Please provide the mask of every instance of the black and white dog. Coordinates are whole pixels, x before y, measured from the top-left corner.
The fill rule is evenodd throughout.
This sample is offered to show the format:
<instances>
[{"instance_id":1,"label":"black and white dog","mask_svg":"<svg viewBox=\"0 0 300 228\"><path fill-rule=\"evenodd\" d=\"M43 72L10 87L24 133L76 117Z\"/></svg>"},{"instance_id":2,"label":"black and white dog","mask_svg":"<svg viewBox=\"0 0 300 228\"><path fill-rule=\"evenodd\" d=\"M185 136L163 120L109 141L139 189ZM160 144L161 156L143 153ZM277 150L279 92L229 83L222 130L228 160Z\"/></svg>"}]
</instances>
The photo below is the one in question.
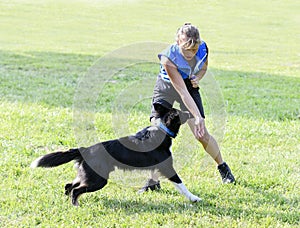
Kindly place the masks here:
<instances>
[{"instance_id":1,"label":"black and white dog","mask_svg":"<svg viewBox=\"0 0 300 228\"><path fill-rule=\"evenodd\" d=\"M109 173L113 171L116 167L127 170L141 169L148 170L157 170L171 181L179 192L188 198L191 202L199 202L201 199L189 192L177 174L173 166L173 161L171 151L172 138L176 137L180 127L191 115L187 112L183 112L173 108L163 114L159 124L145 128L134 135L99 143L90 147L73 149L63 152L56 152L45 155L35 160L31 165L32 168L39 167L55 167L64 164L73 160L77 162L78 171L77 176L72 183L65 184L65 194L71 196L72 204L78 206L78 199L81 194L88 192L93 192L99 190L105 186L109 177Z\"/></svg>"}]
</instances>

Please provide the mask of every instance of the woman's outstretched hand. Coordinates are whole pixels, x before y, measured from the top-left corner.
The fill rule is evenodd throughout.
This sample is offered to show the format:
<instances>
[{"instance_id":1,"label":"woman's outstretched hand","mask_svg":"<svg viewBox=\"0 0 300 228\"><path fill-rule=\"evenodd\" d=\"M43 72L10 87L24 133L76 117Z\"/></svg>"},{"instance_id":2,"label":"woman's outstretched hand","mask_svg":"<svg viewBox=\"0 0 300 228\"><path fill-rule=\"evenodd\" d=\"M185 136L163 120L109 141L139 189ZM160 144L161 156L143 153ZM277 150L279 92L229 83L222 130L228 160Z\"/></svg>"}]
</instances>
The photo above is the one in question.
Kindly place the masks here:
<instances>
[{"instance_id":1,"label":"woman's outstretched hand","mask_svg":"<svg viewBox=\"0 0 300 228\"><path fill-rule=\"evenodd\" d=\"M201 117L197 117L196 116L195 121L194 136L195 134L196 138L200 138L204 136L205 132L205 123L203 118Z\"/></svg>"}]
</instances>

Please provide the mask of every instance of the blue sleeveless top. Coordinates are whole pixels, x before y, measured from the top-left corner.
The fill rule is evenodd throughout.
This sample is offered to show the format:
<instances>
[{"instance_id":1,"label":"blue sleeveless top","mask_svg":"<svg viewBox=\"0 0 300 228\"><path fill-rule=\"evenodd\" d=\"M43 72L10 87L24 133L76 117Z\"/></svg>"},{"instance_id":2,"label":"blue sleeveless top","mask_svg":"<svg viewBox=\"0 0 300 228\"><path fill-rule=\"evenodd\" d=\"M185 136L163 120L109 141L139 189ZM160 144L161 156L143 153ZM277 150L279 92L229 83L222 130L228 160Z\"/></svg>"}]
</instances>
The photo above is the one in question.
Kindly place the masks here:
<instances>
[{"instance_id":1,"label":"blue sleeveless top","mask_svg":"<svg viewBox=\"0 0 300 228\"><path fill-rule=\"evenodd\" d=\"M180 51L179 47L177 43L172 44L158 55L158 57L160 60L162 55L166 57L176 66L178 71L181 75L183 79L189 78L189 76L193 74L197 74L201 69L206 61L208 56L208 49L206 43L202 41L195 56L196 60L196 64L194 69L192 72L192 70L188 63L184 58L180 52ZM166 81L170 80L163 66L164 65L160 65L160 71L159 76Z\"/></svg>"}]
</instances>

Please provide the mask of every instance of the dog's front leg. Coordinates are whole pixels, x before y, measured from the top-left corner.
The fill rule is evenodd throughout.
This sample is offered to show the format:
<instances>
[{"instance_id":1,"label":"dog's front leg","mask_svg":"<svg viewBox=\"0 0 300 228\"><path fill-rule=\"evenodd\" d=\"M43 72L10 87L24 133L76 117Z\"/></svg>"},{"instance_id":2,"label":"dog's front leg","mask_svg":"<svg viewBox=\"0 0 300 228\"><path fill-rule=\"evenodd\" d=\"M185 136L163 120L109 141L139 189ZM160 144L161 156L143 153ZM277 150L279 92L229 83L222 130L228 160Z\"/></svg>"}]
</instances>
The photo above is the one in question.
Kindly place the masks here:
<instances>
[{"instance_id":1,"label":"dog's front leg","mask_svg":"<svg viewBox=\"0 0 300 228\"><path fill-rule=\"evenodd\" d=\"M175 168L169 168L168 171L172 170L171 171L173 172L167 172L169 173L164 172L167 170L163 170L163 174L166 174L174 173L176 174L169 178L168 178L174 185L177 190L189 200L193 202L198 202L202 200L202 199L197 196L196 196L189 191L182 182L182 181L174 169ZM166 176L168 175L164 175Z\"/></svg>"},{"instance_id":2,"label":"dog's front leg","mask_svg":"<svg viewBox=\"0 0 300 228\"><path fill-rule=\"evenodd\" d=\"M193 202L198 202L202 200L202 199L196 196L189 191L183 183L179 183L173 182L174 185L176 189L188 199Z\"/></svg>"},{"instance_id":3,"label":"dog's front leg","mask_svg":"<svg viewBox=\"0 0 300 228\"><path fill-rule=\"evenodd\" d=\"M182 182L178 175L177 174L173 176L174 177L169 178L170 182L171 180L177 190L189 200L193 202L198 202L202 200L202 199L196 196L190 192Z\"/></svg>"}]
</instances>

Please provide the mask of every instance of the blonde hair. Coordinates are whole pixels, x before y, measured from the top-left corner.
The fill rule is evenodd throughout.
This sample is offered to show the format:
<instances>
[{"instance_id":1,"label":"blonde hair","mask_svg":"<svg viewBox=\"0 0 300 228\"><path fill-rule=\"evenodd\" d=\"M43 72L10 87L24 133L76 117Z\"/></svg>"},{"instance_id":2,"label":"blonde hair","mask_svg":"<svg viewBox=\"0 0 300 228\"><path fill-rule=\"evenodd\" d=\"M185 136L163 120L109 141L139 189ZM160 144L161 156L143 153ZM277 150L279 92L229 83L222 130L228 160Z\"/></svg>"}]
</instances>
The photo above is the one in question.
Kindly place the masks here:
<instances>
[{"instance_id":1,"label":"blonde hair","mask_svg":"<svg viewBox=\"0 0 300 228\"><path fill-rule=\"evenodd\" d=\"M187 37L187 41L183 44L184 47L188 49L194 47L197 43L198 45L201 43L200 34L198 28L190 23L185 23L184 25L179 28L178 29L176 33L176 42L180 41L182 35L184 35Z\"/></svg>"}]
</instances>

